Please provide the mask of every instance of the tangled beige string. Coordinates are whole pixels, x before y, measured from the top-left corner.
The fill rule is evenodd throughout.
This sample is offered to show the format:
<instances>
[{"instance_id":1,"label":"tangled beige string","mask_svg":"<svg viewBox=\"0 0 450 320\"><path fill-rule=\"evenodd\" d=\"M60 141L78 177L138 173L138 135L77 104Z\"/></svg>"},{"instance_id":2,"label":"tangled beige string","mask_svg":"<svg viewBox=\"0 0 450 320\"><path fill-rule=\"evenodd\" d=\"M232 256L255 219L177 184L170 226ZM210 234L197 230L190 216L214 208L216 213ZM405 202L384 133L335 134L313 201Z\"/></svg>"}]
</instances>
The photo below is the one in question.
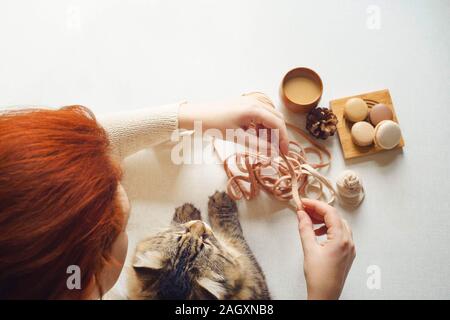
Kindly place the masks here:
<instances>
[{"instance_id":1,"label":"tangled beige string","mask_svg":"<svg viewBox=\"0 0 450 320\"><path fill-rule=\"evenodd\" d=\"M341 204L347 205L351 207L356 207L361 203L364 198L365 194L361 179L359 177L355 172L350 170L345 170L341 175L336 182L337 189L339 196Z\"/></svg>"},{"instance_id":2,"label":"tangled beige string","mask_svg":"<svg viewBox=\"0 0 450 320\"><path fill-rule=\"evenodd\" d=\"M261 189L279 200L284 201L294 200L297 209L303 209L301 197L310 197L312 192L316 193L318 199L323 199L330 204L334 202L336 193L332 183L317 170L330 166L331 154L325 147L312 140L306 132L293 125L286 123L287 127L307 140L312 146L305 147L296 141L289 141L289 150L286 155L281 153L274 158L260 153L245 152L232 154L224 162L224 168L228 177L227 190L228 195L235 200L243 198L249 200L255 197ZM274 107L270 99L262 93L253 93L262 101ZM313 162L308 158L312 153L319 157L319 162ZM328 188L328 194L323 190Z\"/></svg>"}]
</instances>

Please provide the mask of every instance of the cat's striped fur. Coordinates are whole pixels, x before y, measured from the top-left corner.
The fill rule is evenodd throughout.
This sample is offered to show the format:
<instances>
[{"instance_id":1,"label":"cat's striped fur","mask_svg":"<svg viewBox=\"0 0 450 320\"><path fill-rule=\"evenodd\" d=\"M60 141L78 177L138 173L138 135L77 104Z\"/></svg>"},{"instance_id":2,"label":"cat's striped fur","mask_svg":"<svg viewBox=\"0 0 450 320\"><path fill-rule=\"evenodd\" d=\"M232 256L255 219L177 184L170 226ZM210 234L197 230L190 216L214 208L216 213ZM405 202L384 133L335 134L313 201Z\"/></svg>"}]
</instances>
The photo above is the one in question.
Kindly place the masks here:
<instances>
[{"instance_id":1,"label":"cat's striped fur","mask_svg":"<svg viewBox=\"0 0 450 320\"><path fill-rule=\"evenodd\" d=\"M212 229L202 221L200 212L192 204L186 204L176 209L172 224L168 229L149 238L138 244L133 263L133 272L130 279L129 294L131 299L270 299L264 275L245 240L238 218L236 203L223 192L217 192L209 198L208 209L209 219Z\"/></svg>"}]
</instances>

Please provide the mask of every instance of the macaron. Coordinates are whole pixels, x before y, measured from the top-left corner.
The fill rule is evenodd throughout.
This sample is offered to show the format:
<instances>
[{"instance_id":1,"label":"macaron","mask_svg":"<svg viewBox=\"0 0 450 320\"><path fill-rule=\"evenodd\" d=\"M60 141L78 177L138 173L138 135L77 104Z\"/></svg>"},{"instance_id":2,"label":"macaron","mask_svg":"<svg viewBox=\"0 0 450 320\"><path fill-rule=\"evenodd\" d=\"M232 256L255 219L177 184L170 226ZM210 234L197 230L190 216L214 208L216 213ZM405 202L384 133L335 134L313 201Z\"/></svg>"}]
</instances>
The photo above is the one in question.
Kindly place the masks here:
<instances>
[{"instance_id":1,"label":"macaron","mask_svg":"<svg viewBox=\"0 0 450 320\"><path fill-rule=\"evenodd\" d=\"M354 143L360 146L368 146L372 144L374 139L374 127L369 123L365 121L361 121L354 124L353 125L351 129L351 135Z\"/></svg>"},{"instance_id":2,"label":"macaron","mask_svg":"<svg viewBox=\"0 0 450 320\"><path fill-rule=\"evenodd\" d=\"M376 145L383 149L387 150L392 149L400 143L401 139L401 130L399 125L395 122L391 120L384 120L379 122L375 128L374 137L374 141Z\"/></svg>"},{"instance_id":3,"label":"macaron","mask_svg":"<svg viewBox=\"0 0 450 320\"><path fill-rule=\"evenodd\" d=\"M352 122L356 122L361 121L366 119L368 114L368 107L366 103L363 99L359 98L355 97L357 98L351 98L346 101L344 108L344 112L345 118Z\"/></svg>"},{"instance_id":4,"label":"macaron","mask_svg":"<svg viewBox=\"0 0 450 320\"><path fill-rule=\"evenodd\" d=\"M393 115L392 111L389 107L384 104L379 103L375 105L371 108L369 116L371 123L375 126L379 123L384 120L391 120L393 119Z\"/></svg>"}]
</instances>

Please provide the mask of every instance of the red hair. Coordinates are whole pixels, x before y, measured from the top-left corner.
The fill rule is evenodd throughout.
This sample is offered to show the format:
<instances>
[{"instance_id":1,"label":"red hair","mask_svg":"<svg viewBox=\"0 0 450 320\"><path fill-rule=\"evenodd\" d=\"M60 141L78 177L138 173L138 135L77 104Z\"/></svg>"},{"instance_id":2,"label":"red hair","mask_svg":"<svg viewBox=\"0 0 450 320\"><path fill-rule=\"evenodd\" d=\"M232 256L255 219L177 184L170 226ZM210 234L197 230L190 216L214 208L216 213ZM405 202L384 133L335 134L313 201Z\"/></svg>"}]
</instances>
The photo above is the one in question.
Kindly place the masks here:
<instances>
[{"instance_id":1,"label":"red hair","mask_svg":"<svg viewBox=\"0 0 450 320\"><path fill-rule=\"evenodd\" d=\"M121 175L120 166L111 158L109 142L105 131L96 121L94 116L87 108L80 106L71 106L56 110L32 109L0 113L0 299L52 299L66 297L82 298L89 294L85 289L100 272L110 257L112 244L123 229L125 221L116 194ZM81 290L68 290L66 282L69 276L66 269L71 265L78 265L81 271Z\"/></svg>"}]
</instances>

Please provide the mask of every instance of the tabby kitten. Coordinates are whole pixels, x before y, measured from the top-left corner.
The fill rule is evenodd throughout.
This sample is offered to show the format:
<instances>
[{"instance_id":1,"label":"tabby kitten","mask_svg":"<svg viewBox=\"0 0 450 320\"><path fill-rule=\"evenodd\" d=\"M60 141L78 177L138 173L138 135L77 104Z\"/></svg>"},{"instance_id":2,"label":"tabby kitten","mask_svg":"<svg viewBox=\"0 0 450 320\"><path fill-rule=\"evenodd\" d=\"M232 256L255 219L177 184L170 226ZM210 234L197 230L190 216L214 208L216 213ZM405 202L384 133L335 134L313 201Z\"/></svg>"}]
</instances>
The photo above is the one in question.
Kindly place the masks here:
<instances>
[{"instance_id":1,"label":"tabby kitten","mask_svg":"<svg viewBox=\"0 0 450 320\"><path fill-rule=\"evenodd\" d=\"M212 229L202 221L200 212L192 204L186 204L176 209L170 228L147 239L138 244L133 263L133 268L129 283L129 298L134 299L270 299L264 275L246 242L239 222L236 203L223 192L217 192L209 198L208 213Z\"/></svg>"}]
</instances>

